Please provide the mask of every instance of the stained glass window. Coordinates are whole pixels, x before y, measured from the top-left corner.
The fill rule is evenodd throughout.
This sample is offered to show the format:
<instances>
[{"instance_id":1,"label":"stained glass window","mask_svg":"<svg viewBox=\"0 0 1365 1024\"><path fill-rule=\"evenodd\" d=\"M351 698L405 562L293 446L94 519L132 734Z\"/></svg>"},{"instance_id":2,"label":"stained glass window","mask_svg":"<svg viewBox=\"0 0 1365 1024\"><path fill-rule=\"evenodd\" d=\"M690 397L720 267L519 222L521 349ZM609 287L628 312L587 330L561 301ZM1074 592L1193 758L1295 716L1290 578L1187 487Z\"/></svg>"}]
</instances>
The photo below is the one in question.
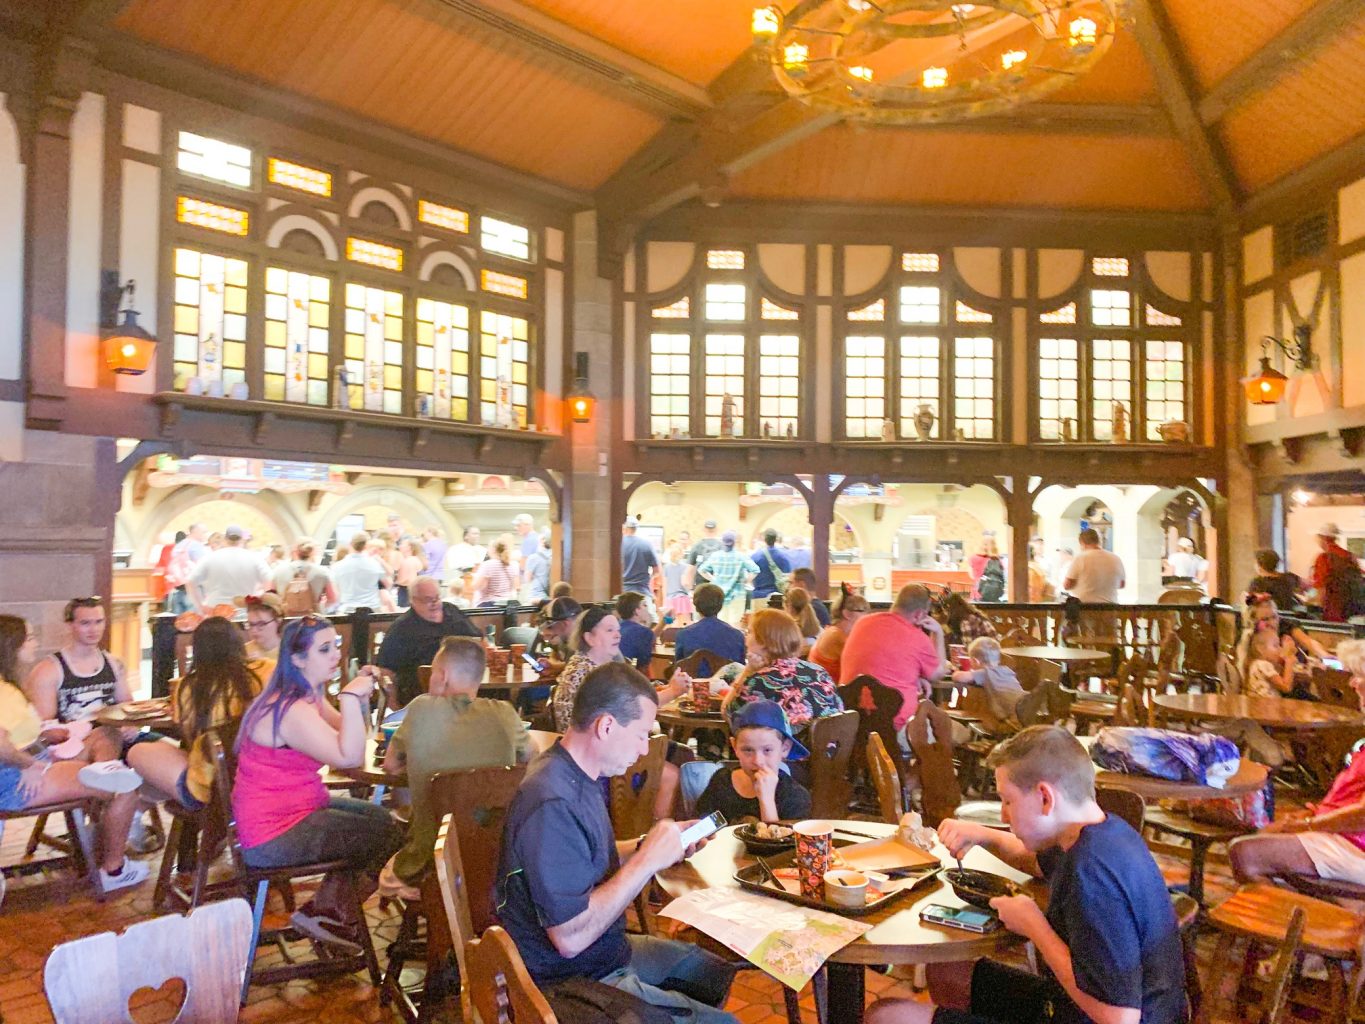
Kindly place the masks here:
<instances>
[{"instance_id":1,"label":"stained glass window","mask_svg":"<svg viewBox=\"0 0 1365 1024\"><path fill-rule=\"evenodd\" d=\"M482 247L491 252L515 259L525 261L530 260L530 233L529 228L483 215L480 220L480 239Z\"/></svg>"},{"instance_id":2,"label":"stained glass window","mask_svg":"<svg viewBox=\"0 0 1365 1024\"><path fill-rule=\"evenodd\" d=\"M955 339L952 387L954 429L963 440L990 440L995 438L995 343L992 337L960 337Z\"/></svg>"},{"instance_id":3,"label":"stained glass window","mask_svg":"<svg viewBox=\"0 0 1365 1024\"><path fill-rule=\"evenodd\" d=\"M265 399L326 406L329 399L330 356L330 309L331 283L327 277L269 266L265 275L264 390Z\"/></svg>"},{"instance_id":4,"label":"stained glass window","mask_svg":"<svg viewBox=\"0 0 1365 1024\"><path fill-rule=\"evenodd\" d=\"M729 269L742 270L745 266L745 253L741 250L711 250L707 252L706 263L708 269Z\"/></svg>"},{"instance_id":5,"label":"stained glass window","mask_svg":"<svg viewBox=\"0 0 1365 1024\"><path fill-rule=\"evenodd\" d=\"M242 188L250 188L252 184L252 153L248 148L182 130L178 138L177 166L183 173Z\"/></svg>"},{"instance_id":6,"label":"stained glass window","mask_svg":"<svg viewBox=\"0 0 1365 1024\"><path fill-rule=\"evenodd\" d=\"M902 270L909 272L937 272L940 268L939 256L935 253L912 253L908 252L902 254Z\"/></svg>"},{"instance_id":7,"label":"stained glass window","mask_svg":"<svg viewBox=\"0 0 1365 1024\"><path fill-rule=\"evenodd\" d=\"M746 317L746 285L735 283L722 283L712 282L705 285L705 319L712 321L743 321Z\"/></svg>"},{"instance_id":8,"label":"stained glass window","mask_svg":"<svg viewBox=\"0 0 1365 1024\"><path fill-rule=\"evenodd\" d=\"M670 304L653 308L651 312L652 317L656 319L688 319L690 315L690 300L688 296L684 296Z\"/></svg>"},{"instance_id":9,"label":"stained glass window","mask_svg":"<svg viewBox=\"0 0 1365 1024\"><path fill-rule=\"evenodd\" d=\"M1091 343L1091 389L1092 395L1091 438L1098 441L1112 440L1115 403L1121 402L1129 415L1132 410L1132 366L1130 342L1123 339L1094 339Z\"/></svg>"},{"instance_id":10,"label":"stained glass window","mask_svg":"<svg viewBox=\"0 0 1365 1024\"><path fill-rule=\"evenodd\" d=\"M854 335L845 338L845 413L846 433L849 438L880 438L883 421L887 418L886 383L886 338L879 336Z\"/></svg>"},{"instance_id":11,"label":"stained glass window","mask_svg":"<svg viewBox=\"0 0 1365 1024\"><path fill-rule=\"evenodd\" d=\"M649 428L652 435L670 435L675 429L681 434L690 433L690 405L691 335L684 333L655 333L650 336L650 389Z\"/></svg>"},{"instance_id":12,"label":"stained glass window","mask_svg":"<svg viewBox=\"0 0 1365 1024\"><path fill-rule=\"evenodd\" d=\"M330 197L332 193L332 175L325 171L277 158L271 157L268 161L267 175L270 182L286 187L324 197Z\"/></svg>"},{"instance_id":13,"label":"stained glass window","mask_svg":"<svg viewBox=\"0 0 1365 1024\"><path fill-rule=\"evenodd\" d=\"M529 324L525 318L484 310L481 315L480 368L480 414L484 425L507 427L526 427L529 423Z\"/></svg>"},{"instance_id":14,"label":"stained glass window","mask_svg":"<svg viewBox=\"0 0 1365 1024\"><path fill-rule=\"evenodd\" d=\"M1072 420L1072 438L1080 437L1075 431L1079 410L1079 371L1078 342L1074 339L1043 337L1039 343L1039 431L1042 439L1057 440L1063 437L1062 420Z\"/></svg>"},{"instance_id":15,"label":"stained glass window","mask_svg":"<svg viewBox=\"0 0 1365 1024\"><path fill-rule=\"evenodd\" d=\"M799 433L799 410L800 338L794 335L760 335L758 357L759 418L763 432L778 437L787 436L788 428L794 433Z\"/></svg>"},{"instance_id":16,"label":"stained glass window","mask_svg":"<svg viewBox=\"0 0 1365 1024\"><path fill-rule=\"evenodd\" d=\"M730 411L733 421L733 432L737 435L744 435L746 339L743 334L707 334L704 345L704 431L707 436L722 436L722 419L725 412L725 396L729 396L731 403Z\"/></svg>"},{"instance_id":17,"label":"stained glass window","mask_svg":"<svg viewBox=\"0 0 1365 1024\"><path fill-rule=\"evenodd\" d=\"M1040 315L1039 319L1042 324L1075 324L1077 311L1075 302L1071 302L1057 309Z\"/></svg>"},{"instance_id":18,"label":"stained glass window","mask_svg":"<svg viewBox=\"0 0 1365 1024\"><path fill-rule=\"evenodd\" d=\"M1129 262L1127 258L1113 257L1097 257L1092 260L1092 271L1095 276L1108 277L1127 277L1129 273Z\"/></svg>"},{"instance_id":19,"label":"stained glass window","mask_svg":"<svg viewBox=\"0 0 1365 1024\"><path fill-rule=\"evenodd\" d=\"M797 310L777 305L765 297L760 300L760 317L764 320L772 320L793 321L799 319L799 314Z\"/></svg>"},{"instance_id":20,"label":"stained glass window","mask_svg":"<svg viewBox=\"0 0 1365 1024\"><path fill-rule=\"evenodd\" d=\"M403 410L403 327L404 299L399 292L349 282L345 288L345 319L344 352L352 405L368 411L401 414Z\"/></svg>"},{"instance_id":21,"label":"stained glass window","mask_svg":"<svg viewBox=\"0 0 1365 1024\"><path fill-rule=\"evenodd\" d=\"M459 233L467 233L469 229L469 215L466 211L427 200L418 200L418 221Z\"/></svg>"},{"instance_id":22,"label":"stained glass window","mask_svg":"<svg viewBox=\"0 0 1365 1024\"><path fill-rule=\"evenodd\" d=\"M177 197L176 218L180 223L242 237L248 236L249 228L249 215L247 211L186 196Z\"/></svg>"},{"instance_id":23,"label":"stained glass window","mask_svg":"<svg viewBox=\"0 0 1365 1024\"><path fill-rule=\"evenodd\" d=\"M936 417L931 437L936 438L941 436L940 384L941 380L941 347L939 338L931 336L905 336L900 338L899 367L900 437L916 437L914 418L921 410L921 406L927 406Z\"/></svg>"},{"instance_id":24,"label":"stained glass window","mask_svg":"<svg viewBox=\"0 0 1365 1024\"><path fill-rule=\"evenodd\" d=\"M1187 421L1188 349L1184 342L1166 340L1148 340L1145 344L1145 401L1146 440L1161 441L1158 428L1164 421Z\"/></svg>"},{"instance_id":25,"label":"stained glass window","mask_svg":"<svg viewBox=\"0 0 1365 1024\"><path fill-rule=\"evenodd\" d=\"M430 415L435 418L465 421L469 415L470 346L470 312L468 306L420 297L416 303L415 368L415 391L418 396L425 396L430 404Z\"/></svg>"},{"instance_id":26,"label":"stained glass window","mask_svg":"<svg viewBox=\"0 0 1365 1024\"><path fill-rule=\"evenodd\" d=\"M175 276L173 313L174 343L174 388L185 390L191 378L198 378L205 394L225 394L236 384L245 381L248 266L245 260L181 247L174 251Z\"/></svg>"},{"instance_id":27,"label":"stained glass window","mask_svg":"<svg viewBox=\"0 0 1365 1024\"><path fill-rule=\"evenodd\" d=\"M849 311L848 320L856 322L880 322L885 320L885 299L879 299L864 307Z\"/></svg>"}]
</instances>

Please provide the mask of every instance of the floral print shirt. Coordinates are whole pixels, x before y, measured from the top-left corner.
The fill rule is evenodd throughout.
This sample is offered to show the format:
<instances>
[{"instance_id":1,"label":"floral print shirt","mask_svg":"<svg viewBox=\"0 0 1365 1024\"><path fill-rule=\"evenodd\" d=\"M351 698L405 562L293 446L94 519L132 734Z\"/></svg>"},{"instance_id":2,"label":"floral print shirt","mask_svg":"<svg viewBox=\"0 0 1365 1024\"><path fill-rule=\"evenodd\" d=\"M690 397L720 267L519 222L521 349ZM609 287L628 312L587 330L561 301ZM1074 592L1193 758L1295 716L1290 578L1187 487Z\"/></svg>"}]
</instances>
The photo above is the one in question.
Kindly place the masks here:
<instances>
[{"instance_id":1,"label":"floral print shirt","mask_svg":"<svg viewBox=\"0 0 1365 1024\"><path fill-rule=\"evenodd\" d=\"M816 664L796 658L781 659L764 669L750 674L737 684L731 714L740 705L760 700L774 701L782 707L793 730L805 729L813 719L841 713L845 710L834 681L826 670Z\"/></svg>"}]
</instances>

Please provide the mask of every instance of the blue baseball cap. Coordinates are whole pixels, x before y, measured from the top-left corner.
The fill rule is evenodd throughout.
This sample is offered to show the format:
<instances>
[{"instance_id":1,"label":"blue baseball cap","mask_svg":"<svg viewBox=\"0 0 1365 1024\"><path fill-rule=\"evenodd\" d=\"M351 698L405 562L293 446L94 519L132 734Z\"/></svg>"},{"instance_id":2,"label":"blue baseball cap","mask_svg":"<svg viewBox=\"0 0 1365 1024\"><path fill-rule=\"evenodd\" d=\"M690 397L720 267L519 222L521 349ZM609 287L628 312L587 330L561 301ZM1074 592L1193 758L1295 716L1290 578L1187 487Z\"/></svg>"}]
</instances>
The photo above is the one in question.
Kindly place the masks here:
<instances>
[{"instance_id":1,"label":"blue baseball cap","mask_svg":"<svg viewBox=\"0 0 1365 1024\"><path fill-rule=\"evenodd\" d=\"M731 716L731 733L736 736L743 728L770 728L791 741L792 747L787 756L787 760L801 760L809 757L809 751L794 737L783 708L775 702L767 700L757 700L743 705Z\"/></svg>"}]
</instances>

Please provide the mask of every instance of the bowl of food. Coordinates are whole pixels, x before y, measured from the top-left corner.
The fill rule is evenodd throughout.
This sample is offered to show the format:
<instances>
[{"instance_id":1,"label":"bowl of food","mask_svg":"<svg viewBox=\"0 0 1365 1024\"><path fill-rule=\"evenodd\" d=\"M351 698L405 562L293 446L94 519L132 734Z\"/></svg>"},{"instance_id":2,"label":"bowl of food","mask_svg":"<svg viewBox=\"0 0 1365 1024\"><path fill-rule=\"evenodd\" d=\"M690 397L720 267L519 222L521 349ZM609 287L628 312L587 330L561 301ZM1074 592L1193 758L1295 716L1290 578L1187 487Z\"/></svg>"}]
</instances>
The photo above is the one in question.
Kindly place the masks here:
<instances>
[{"instance_id":1,"label":"bowl of food","mask_svg":"<svg viewBox=\"0 0 1365 1024\"><path fill-rule=\"evenodd\" d=\"M949 884L959 898L968 903L983 909L990 909L990 901L998 897L1019 895L1021 891L1018 885L1006 878L992 873L978 870L954 868L943 871L942 876Z\"/></svg>"},{"instance_id":2,"label":"bowl of food","mask_svg":"<svg viewBox=\"0 0 1365 1024\"><path fill-rule=\"evenodd\" d=\"M735 834L741 841L749 853L762 856L791 849L795 846L794 830L787 825L759 822L744 824L736 828Z\"/></svg>"}]
</instances>

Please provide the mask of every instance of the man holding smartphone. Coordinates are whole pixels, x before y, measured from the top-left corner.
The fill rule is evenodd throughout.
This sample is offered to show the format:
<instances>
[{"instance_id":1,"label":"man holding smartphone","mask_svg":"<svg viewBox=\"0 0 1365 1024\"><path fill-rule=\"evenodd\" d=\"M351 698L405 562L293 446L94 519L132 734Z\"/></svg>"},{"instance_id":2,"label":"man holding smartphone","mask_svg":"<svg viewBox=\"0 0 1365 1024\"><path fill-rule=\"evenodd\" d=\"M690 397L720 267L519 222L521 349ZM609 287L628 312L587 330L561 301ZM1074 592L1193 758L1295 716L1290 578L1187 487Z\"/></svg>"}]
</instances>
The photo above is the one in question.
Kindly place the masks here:
<instances>
[{"instance_id":1,"label":"man holding smartphone","mask_svg":"<svg viewBox=\"0 0 1365 1024\"><path fill-rule=\"evenodd\" d=\"M601 790L601 779L622 775L647 749L657 710L656 691L643 675L627 664L612 662L590 671L575 697L570 730L532 763L507 813L497 879L498 913L534 981L553 1003L556 984L583 977L619 989L647 1003L679 1012L694 1024L738 1024L736 1018L722 1010L734 973L733 965L693 945L649 936L626 935L625 910L656 874L699 849L704 839L685 849L683 834L694 823L662 820L640 838L616 841Z\"/></svg>"},{"instance_id":2,"label":"man holding smartphone","mask_svg":"<svg viewBox=\"0 0 1365 1024\"><path fill-rule=\"evenodd\" d=\"M1188 1020L1183 949L1166 884L1142 838L1121 818L1106 815L1094 799L1094 767L1077 738L1058 726L1033 726L1000 743L990 756L1010 833L948 818L939 825L938 835L953 856L960 858L973 846L982 846L1012 867L1049 881L1050 897L1046 914L1029 895L998 897L990 902L1003 926L1033 942L1045 970L1038 976L989 960L935 967L930 976L930 995L938 1005L888 999L874 1005L866 1019L871 1024L1181 1024Z\"/></svg>"}]
</instances>

